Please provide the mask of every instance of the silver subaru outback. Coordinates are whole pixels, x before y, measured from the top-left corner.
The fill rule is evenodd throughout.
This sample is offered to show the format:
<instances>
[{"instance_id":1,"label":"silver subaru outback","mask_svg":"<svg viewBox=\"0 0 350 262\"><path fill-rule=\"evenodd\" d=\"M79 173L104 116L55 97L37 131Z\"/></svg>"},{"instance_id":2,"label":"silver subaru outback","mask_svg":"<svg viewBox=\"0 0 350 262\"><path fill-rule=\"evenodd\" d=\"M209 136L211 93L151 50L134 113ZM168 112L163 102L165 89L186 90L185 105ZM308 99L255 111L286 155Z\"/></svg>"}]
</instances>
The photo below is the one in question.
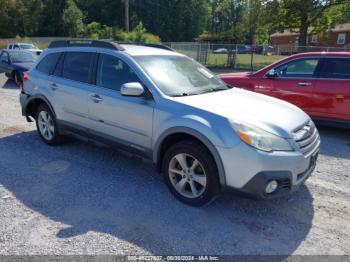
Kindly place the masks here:
<instances>
[{"instance_id":1,"label":"silver subaru outback","mask_svg":"<svg viewBox=\"0 0 350 262\"><path fill-rule=\"evenodd\" d=\"M64 136L71 135L83 136L151 159L159 171L163 174L165 182L172 194L181 201L189 205L198 206L208 203L227 187L249 196L260 198L271 198L287 194L293 191L309 177L315 167L320 145L320 140L318 132L310 117L301 110L291 104L273 98L228 86L203 66L191 59L163 46L120 45L114 42L102 41L74 40L76 41L54 41L43 53L36 64L24 77L24 84L20 97L23 115L30 121L35 120L39 136L47 145L55 145L61 143Z\"/></svg>"}]
</instances>

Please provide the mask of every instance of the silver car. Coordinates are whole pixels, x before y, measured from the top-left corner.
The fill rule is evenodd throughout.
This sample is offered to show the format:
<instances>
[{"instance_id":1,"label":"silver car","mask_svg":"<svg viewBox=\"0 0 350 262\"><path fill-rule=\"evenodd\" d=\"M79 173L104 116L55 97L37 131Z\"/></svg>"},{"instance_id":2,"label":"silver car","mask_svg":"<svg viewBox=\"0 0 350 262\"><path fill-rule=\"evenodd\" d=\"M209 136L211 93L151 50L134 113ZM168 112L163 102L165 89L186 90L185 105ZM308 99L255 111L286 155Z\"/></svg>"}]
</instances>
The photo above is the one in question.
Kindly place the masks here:
<instances>
[{"instance_id":1,"label":"silver car","mask_svg":"<svg viewBox=\"0 0 350 262\"><path fill-rule=\"evenodd\" d=\"M287 194L293 191L309 177L315 167L320 145L320 140L318 132L310 117L301 110L291 104L266 96L227 86L203 66L191 59L162 46L120 45L114 42L102 41L57 41L51 43L35 65L24 77L24 85L20 97L23 115L30 121L35 118L39 136L47 145L55 145L62 142L64 136L71 135L83 136L149 158L163 175L170 192L179 200L189 205L200 206L209 202L222 191L227 188L258 198L271 198Z\"/></svg>"}]
</instances>

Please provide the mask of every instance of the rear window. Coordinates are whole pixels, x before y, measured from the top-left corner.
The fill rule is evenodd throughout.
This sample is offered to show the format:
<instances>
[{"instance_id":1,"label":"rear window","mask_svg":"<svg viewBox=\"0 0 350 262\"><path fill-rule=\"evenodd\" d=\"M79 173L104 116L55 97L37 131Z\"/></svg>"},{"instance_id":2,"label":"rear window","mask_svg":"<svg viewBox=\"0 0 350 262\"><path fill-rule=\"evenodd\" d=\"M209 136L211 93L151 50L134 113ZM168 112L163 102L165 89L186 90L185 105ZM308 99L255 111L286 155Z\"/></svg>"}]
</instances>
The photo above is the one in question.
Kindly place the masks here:
<instances>
[{"instance_id":1,"label":"rear window","mask_svg":"<svg viewBox=\"0 0 350 262\"><path fill-rule=\"evenodd\" d=\"M93 54L92 53L82 52L67 52L65 56L64 62L63 65L62 77L72 80L87 83L89 82L89 72L91 63L93 58Z\"/></svg>"},{"instance_id":2,"label":"rear window","mask_svg":"<svg viewBox=\"0 0 350 262\"><path fill-rule=\"evenodd\" d=\"M322 73L321 78L342 79L350 79L350 58L327 58L326 61L324 69Z\"/></svg>"},{"instance_id":3,"label":"rear window","mask_svg":"<svg viewBox=\"0 0 350 262\"><path fill-rule=\"evenodd\" d=\"M37 66L36 69L40 72L48 75L51 74L54 69L58 59L61 53L52 53L54 54L49 54L43 58Z\"/></svg>"}]
</instances>

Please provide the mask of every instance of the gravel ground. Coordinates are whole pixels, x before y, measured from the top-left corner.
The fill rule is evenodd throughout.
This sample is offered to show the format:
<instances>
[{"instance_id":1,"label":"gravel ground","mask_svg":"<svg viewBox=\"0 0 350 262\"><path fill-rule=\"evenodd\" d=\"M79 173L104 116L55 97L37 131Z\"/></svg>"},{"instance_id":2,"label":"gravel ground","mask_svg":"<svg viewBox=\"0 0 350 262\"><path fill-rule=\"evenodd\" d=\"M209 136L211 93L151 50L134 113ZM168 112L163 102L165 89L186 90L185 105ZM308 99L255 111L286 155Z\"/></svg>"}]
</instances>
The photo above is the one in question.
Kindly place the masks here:
<instances>
[{"instance_id":1,"label":"gravel ground","mask_svg":"<svg viewBox=\"0 0 350 262\"><path fill-rule=\"evenodd\" d=\"M314 174L300 190L291 196L280 199L267 201L256 201L225 194L212 204L203 208L192 208L179 203L168 192L159 175L144 161L121 152L74 140L62 146L51 148L40 141L35 131L35 126L21 117L18 99L19 90L1 74L0 79L0 254L178 254L278 254L282 255L297 254L350 254L350 177L350 131L326 128L320 128L323 143L318 165Z\"/></svg>"}]
</instances>

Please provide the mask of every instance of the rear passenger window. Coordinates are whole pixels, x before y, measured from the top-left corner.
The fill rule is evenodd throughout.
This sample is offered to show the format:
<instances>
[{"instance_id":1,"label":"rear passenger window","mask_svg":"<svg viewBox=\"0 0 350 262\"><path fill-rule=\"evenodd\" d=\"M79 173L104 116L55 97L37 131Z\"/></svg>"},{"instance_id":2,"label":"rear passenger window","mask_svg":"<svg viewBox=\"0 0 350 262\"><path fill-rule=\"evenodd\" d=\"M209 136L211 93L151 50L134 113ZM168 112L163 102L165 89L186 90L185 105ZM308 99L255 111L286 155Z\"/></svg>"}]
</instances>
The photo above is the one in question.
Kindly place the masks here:
<instances>
[{"instance_id":1,"label":"rear passenger window","mask_svg":"<svg viewBox=\"0 0 350 262\"><path fill-rule=\"evenodd\" d=\"M350 59L348 58L327 58L325 61L325 66L322 73L321 78L343 79L350 79Z\"/></svg>"},{"instance_id":2,"label":"rear passenger window","mask_svg":"<svg viewBox=\"0 0 350 262\"><path fill-rule=\"evenodd\" d=\"M72 80L87 83L89 82L89 73L90 67L93 57L93 53L81 52L67 52L64 60L62 73L62 77Z\"/></svg>"},{"instance_id":3,"label":"rear passenger window","mask_svg":"<svg viewBox=\"0 0 350 262\"><path fill-rule=\"evenodd\" d=\"M54 54L49 54L42 59L37 66L36 69L40 72L48 75L52 73L54 69L58 59L60 55L60 53L52 53Z\"/></svg>"},{"instance_id":4,"label":"rear passenger window","mask_svg":"<svg viewBox=\"0 0 350 262\"><path fill-rule=\"evenodd\" d=\"M100 54L98 64L96 83L99 87L100 86L118 91L119 91L122 85L126 83L133 82L141 82L133 71L126 63L119 59L113 56L102 54Z\"/></svg>"}]
</instances>

